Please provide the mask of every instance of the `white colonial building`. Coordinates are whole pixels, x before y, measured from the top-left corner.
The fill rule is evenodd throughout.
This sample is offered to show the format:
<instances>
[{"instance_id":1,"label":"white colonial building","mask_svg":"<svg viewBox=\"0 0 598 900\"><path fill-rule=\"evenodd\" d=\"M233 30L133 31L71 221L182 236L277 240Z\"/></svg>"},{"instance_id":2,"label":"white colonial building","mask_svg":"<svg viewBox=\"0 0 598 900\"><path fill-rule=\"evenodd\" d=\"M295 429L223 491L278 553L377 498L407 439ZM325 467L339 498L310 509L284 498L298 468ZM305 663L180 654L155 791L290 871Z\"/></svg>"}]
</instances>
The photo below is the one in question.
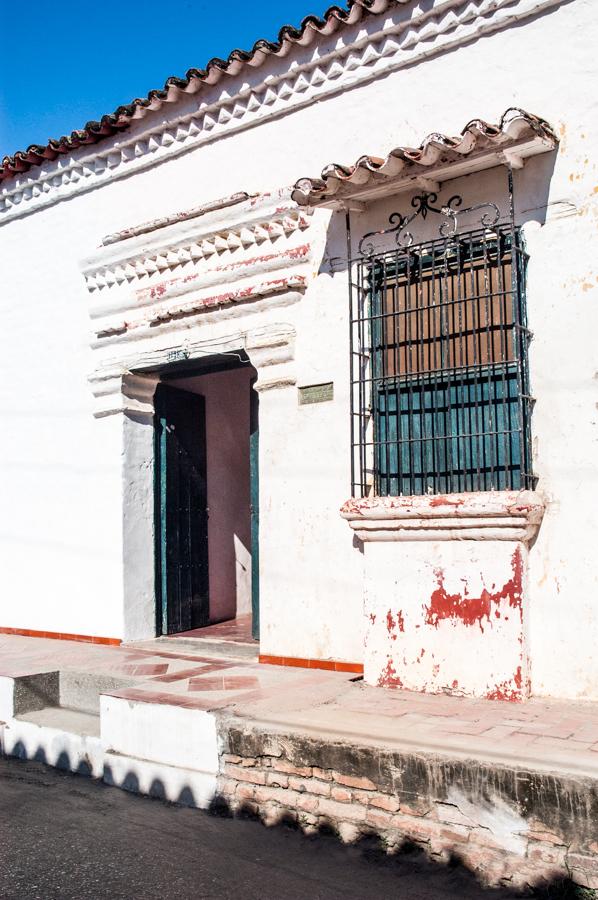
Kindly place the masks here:
<instances>
[{"instance_id":1,"label":"white colonial building","mask_svg":"<svg viewBox=\"0 0 598 900\"><path fill-rule=\"evenodd\" d=\"M507 699L530 695L598 699L597 538L598 118L595 4L588 0L355 0L266 42L195 71L65 138L6 157L0 170L1 387L4 426L0 452L3 509L1 631L121 642L187 631L252 615L262 661L362 671L369 683Z\"/></svg>"}]
</instances>

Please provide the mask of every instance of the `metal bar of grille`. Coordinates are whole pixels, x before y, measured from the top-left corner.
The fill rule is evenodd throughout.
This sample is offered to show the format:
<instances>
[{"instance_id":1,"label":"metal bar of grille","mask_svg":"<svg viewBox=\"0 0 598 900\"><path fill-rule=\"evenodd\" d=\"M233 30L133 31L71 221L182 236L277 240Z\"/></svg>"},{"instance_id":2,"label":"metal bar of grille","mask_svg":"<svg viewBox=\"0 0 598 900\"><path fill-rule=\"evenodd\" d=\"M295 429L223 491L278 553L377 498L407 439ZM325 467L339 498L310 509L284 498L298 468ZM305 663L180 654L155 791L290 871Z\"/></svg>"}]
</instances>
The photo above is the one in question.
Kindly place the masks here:
<instances>
[{"instance_id":1,"label":"metal bar of grille","mask_svg":"<svg viewBox=\"0 0 598 900\"><path fill-rule=\"evenodd\" d=\"M511 222L446 236L351 261L351 381L352 487L354 495L407 495L524 488L533 487L530 446L530 413L533 400L530 395L527 352L530 336L525 315L524 278L527 258L520 233Z\"/></svg>"}]
</instances>

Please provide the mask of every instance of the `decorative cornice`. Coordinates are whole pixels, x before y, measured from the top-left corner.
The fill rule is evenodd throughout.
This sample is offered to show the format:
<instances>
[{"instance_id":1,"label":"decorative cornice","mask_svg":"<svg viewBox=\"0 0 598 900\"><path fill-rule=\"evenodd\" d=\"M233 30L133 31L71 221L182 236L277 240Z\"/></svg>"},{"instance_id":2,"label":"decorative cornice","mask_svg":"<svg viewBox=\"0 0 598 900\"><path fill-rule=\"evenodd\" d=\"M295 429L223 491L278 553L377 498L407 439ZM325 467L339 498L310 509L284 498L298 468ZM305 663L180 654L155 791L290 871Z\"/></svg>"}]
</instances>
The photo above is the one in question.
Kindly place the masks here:
<instances>
[{"instance_id":1,"label":"decorative cornice","mask_svg":"<svg viewBox=\"0 0 598 900\"><path fill-rule=\"evenodd\" d=\"M291 326L274 324L253 329L230 332L217 338L197 340L187 340L173 348L166 339L160 347L138 353L129 351L120 358L106 361L97 368L88 379L96 402L94 414L97 418L120 413L146 417L154 414L153 399L159 376L156 371L170 363L173 350L187 361L200 361L208 356L236 353L243 349L259 374L254 388L261 392L294 385L296 381L293 365L295 356L295 329Z\"/></svg>"},{"instance_id":2,"label":"decorative cornice","mask_svg":"<svg viewBox=\"0 0 598 900\"><path fill-rule=\"evenodd\" d=\"M108 243L81 264L90 296L90 313L95 335L91 345L96 347L142 339L183 319L230 306L229 316L234 314L234 308L259 300L288 304L295 301L305 290L312 272L310 232L311 216L299 211L289 199L289 191L285 189L250 198L198 217L181 219L139 234L132 227L133 237Z\"/></svg>"},{"instance_id":3,"label":"decorative cornice","mask_svg":"<svg viewBox=\"0 0 598 900\"><path fill-rule=\"evenodd\" d=\"M90 292L126 282L130 284L155 273L172 272L186 264L204 260L219 259L224 254L273 242L279 237L287 237L296 231L303 231L310 226L310 218L287 203L273 211L268 203L257 209L248 208L251 200L244 204L243 213L227 225L217 221L193 220L184 230L179 223L157 230L150 241L145 234L117 244L110 244L83 262L82 269L87 287Z\"/></svg>"},{"instance_id":4,"label":"decorative cornice","mask_svg":"<svg viewBox=\"0 0 598 900\"><path fill-rule=\"evenodd\" d=\"M82 145L96 143L115 133L126 129L134 119L143 118L147 111L161 109L163 104L175 102L184 93L195 93L205 85L212 85L224 78L239 75L246 67L257 68L273 56L286 56L294 44L309 45L323 36L331 35L339 29L354 24L367 14L379 14L395 3L410 4L415 0L347 0L347 9L330 6L321 17L310 15L304 18L298 28L288 25L282 26L275 42L264 39L257 40L250 51L234 49L225 60L219 57L210 58L204 70L193 68L188 70L184 78L172 76L167 79L162 89L150 91L146 97L136 98L129 104L121 105L113 112L102 116L101 121L89 121L85 127L59 139L49 139L45 145L32 144L24 151L17 151L11 156L5 156L0 163L0 180L12 178L17 173L39 165L45 160L68 154Z\"/></svg>"},{"instance_id":5,"label":"decorative cornice","mask_svg":"<svg viewBox=\"0 0 598 900\"><path fill-rule=\"evenodd\" d=\"M123 411L132 414L150 416L154 414L154 394L160 377L153 375L141 375L134 373L127 373L122 379L122 389L121 394Z\"/></svg>"},{"instance_id":6,"label":"decorative cornice","mask_svg":"<svg viewBox=\"0 0 598 900\"><path fill-rule=\"evenodd\" d=\"M520 541L528 544L534 539L542 519L545 505L541 495L531 491L498 491L442 495L399 497L377 497L348 500L341 509L341 516L346 520L361 541L400 541L495 540Z\"/></svg>"},{"instance_id":7,"label":"decorative cornice","mask_svg":"<svg viewBox=\"0 0 598 900\"><path fill-rule=\"evenodd\" d=\"M182 304L175 304L148 316L142 324L149 327L199 313L210 309L257 300L263 298L291 292L303 292L307 285L307 280L304 276L296 275L272 280L207 296L203 296ZM126 334L129 329L128 322L123 322L105 328L97 332L97 339Z\"/></svg>"},{"instance_id":8,"label":"decorative cornice","mask_svg":"<svg viewBox=\"0 0 598 900\"><path fill-rule=\"evenodd\" d=\"M104 368L95 372L89 379L95 401L94 416L98 418L120 412L148 418L154 413L153 399L159 376L151 374L143 375L128 371L121 366L113 365Z\"/></svg>"},{"instance_id":9,"label":"decorative cornice","mask_svg":"<svg viewBox=\"0 0 598 900\"><path fill-rule=\"evenodd\" d=\"M214 87L212 100L202 91L198 96L197 108L133 133L111 138L90 153L84 148L11 179L0 192L0 223L148 167L273 117L288 113L438 53L453 49L479 37L561 4L562 0L445 0L424 13L418 4L410 8L400 5L380 23L379 31L369 33L367 29L374 19L347 28L346 37L333 36L324 40L304 63L295 58L272 61L272 71L255 86L245 84L233 95Z\"/></svg>"}]
</instances>

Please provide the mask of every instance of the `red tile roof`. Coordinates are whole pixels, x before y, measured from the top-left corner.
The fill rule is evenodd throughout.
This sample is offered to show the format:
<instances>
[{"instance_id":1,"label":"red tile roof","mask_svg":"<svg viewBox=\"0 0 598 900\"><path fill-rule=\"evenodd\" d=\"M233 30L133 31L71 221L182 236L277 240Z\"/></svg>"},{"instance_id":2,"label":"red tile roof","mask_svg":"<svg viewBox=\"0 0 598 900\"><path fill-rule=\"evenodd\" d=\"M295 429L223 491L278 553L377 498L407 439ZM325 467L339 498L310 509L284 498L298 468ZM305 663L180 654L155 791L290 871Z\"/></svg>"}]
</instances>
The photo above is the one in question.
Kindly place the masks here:
<instances>
[{"instance_id":1,"label":"red tile roof","mask_svg":"<svg viewBox=\"0 0 598 900\"><path fill-rule=\"evenodd\" d=\"M344 198L365 195L388 182L430 176L433 170L451 169L463 161L506 154L510 151L527 156L557 147L558 139L551 127L544 119L518 108L509 108L495 125L478 118L470 120L457 136L435 133L429 134L417 148L402 146L395 147L383 158L367 155L360 156L353 165L330 164L325 166L319 177L304 177L295 182L292 199L300 205L320 206L340 201Z\"/></svg>"},{"instance_id":2,"label":"red tile roof","mask_svg":"<svg viewBox=\"0 0 598 900\"><path fill-rule=\"evenodd\" d=\"M190 68L182 79L173 75L167 79L163 88L150 91L144 98L137 98L105 115L98 121L89 121L82 129L72 131L70 135L48 140L45 144L32 144L26 149L4 157L0 166L0 182L61 155L67 155L83 145L92 144L126 129L134 118L139 118L147 110L159 109L164 101L172 101L181 93L193 93L202 83L213 84L225 73L234 75L247 64L255 68L263 63L270 56L283 55L292 44L307 44L317 35L329 35L342 26L353 24L365 15L379 13L395 3L407 3L413 0L347 0L347 9L335 5L328 8L321 17L309 15L303 19L299 27L285 25L280 29L277 41L257 40L250 51L234 49L226 60L215 57L208 62L204 69Z\"/></svg>"}]
</instances>

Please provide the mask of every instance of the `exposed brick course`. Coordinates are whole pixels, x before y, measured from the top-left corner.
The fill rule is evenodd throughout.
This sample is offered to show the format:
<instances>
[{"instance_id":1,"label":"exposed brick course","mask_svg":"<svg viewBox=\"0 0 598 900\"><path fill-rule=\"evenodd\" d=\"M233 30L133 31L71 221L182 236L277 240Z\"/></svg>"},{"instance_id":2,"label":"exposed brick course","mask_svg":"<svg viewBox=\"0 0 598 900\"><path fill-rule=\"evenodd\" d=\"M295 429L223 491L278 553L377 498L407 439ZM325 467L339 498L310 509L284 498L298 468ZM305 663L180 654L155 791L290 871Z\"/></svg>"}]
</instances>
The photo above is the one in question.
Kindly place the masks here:
<instances>
[{"instance_id":1,"label":"exposed brick course","mask_svg":"<svg viewBox=\"0 0 598 900\"><path fill-rule=\"evenodd\" d=\"M381 794L374 793L370 799L370 806L390 812L398 812L400 805L396 798Z\"/></svg>"},{"instance_id":2,"label":"exposed brick course","mask_svg":"<svg viewBox=\"0 0 598 900\"><path fill-rule=\"evenodd\" d=\"M224 769L225 775L233 779L250 782L256 784L266 784L266 772L262 771L259 769L226 764Z\"/></svg>"},{"instance_id":3,"label":"exposed brick course","mask_svg":"<svg viewBox=\"0 0 598 900\"><path fill-rule=\"evenodd\" d=\"M598 888L598 790L590 779L563 778L467 761L452 761L421 755L326 743L298 735L280 737L230 729L227 752L222 755L220 790L233 810L242 808L258 814L266 824L292 819L308 834L332 825L342 842L351 843L366 834L379 835L388 852L396 852L405 841L417 843L433 858L445 862L456 856L485 883L522 887L556 877L572 876L581 885ZM501 817L512 816L512 825L505 829ZM249 753L243 756L245 742Z\"/></svg>"},{"instance_id":4,"label":"exposed brick course","mask_svg":"<svg viewBox=\"0 0 598 900\"><path fill-rule=\"evenodd\" d=\"M375 790L376 786L370 779L363 777L357 777L349 776L343 773L333 772L332 774L333 780L342 785L363 790Z\"/></svg>"},{"instance_id":5,"label":"exposed brick course","mask_svg":"<svg viewBox=\"0 0 598 900\"><path fill-rule=\"evenodd\" d=\"M276 771L302 777L310 777L312 774L312 767L296 766L283 759L274 758L267 763Z\"/></svg>"},{"instance_id":6,"label":"exposed brick course","mask_svg":"<svg viewBox=\"0 0 598 900\"><path fill-rule=\"evenodd\" d=\"M289 776L278 772L270 772L270 771L266 773L266 783L273 786L278 787L287 788L289 785Z\"/></svg>"},{"instance_id":7,"label":"exposed brick course","mask_svg":"<svg viewBox=\"0 0 598 900\"><path fill-rule=\"evenodd\" d=\"M313 778L301 778L297 776L289 776L289 787L300 792L307 792L321 796L330 796L331 791L331 787L329 783L323 782Z\"/></svg>"},{"instance_id":8,"label":"exposed brick course","mask_svg":"<svg viewBox=\"0 0 598 900\"><path fill-rule=\"evenodd\" d=\"M332 787L330 794L332 799L341 802L351 802L353 798L352 797L352 793L348 790L343 788L337 787Z\"/></svg>"}]
</instances>

